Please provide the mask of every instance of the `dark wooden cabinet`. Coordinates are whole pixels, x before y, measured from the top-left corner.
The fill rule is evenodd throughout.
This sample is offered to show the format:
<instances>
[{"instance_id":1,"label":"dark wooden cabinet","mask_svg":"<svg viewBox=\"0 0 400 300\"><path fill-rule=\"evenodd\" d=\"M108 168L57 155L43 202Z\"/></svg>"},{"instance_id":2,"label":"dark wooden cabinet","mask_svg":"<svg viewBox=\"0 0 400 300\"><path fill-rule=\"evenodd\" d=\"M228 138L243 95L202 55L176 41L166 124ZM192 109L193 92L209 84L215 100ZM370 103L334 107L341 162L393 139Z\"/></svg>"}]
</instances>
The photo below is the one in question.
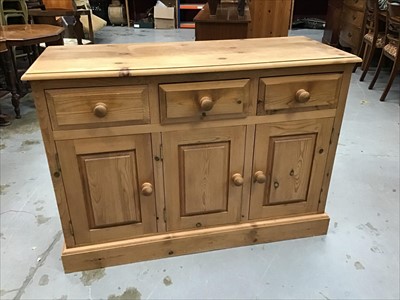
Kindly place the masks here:
<instances>
[{"instance_id":1,"label":"dark wooden cabinet","mask_svg":"<svg viewBox=\"0 0 400 300\"><path fill-rule=\"evenodd\" d=\"M328 3L328 8L326 18L326 23L322 40L323 43L336 47L338 46L339 39L340 25L340 21L342 10L343 4L343 0L330 0Z\"/></svg>"}]
</instances>

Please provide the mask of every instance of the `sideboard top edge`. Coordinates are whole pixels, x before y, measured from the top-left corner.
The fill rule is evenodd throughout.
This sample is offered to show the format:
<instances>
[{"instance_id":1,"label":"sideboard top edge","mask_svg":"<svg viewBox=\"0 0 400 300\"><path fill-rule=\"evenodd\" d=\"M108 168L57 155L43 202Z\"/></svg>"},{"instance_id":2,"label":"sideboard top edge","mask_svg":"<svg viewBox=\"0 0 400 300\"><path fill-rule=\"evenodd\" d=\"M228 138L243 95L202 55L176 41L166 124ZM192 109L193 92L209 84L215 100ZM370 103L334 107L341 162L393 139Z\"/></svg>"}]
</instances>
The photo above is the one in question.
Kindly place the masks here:
<instances>
[{"instance_id":1,"label":"sideboard top edge","mask_svg":"<svg viewBox=\"0 0 400 300\"><path fill-rule=\"evenodd\" d=\"M271 38L236 40L162 43L91 45L72 47L48 47L23 76L22 79L31 81L40 80L94 78L117 77L152 76L156 75L235 71L307 66L342 64L352 64L362 61L357 56L304 37L284 37L280 38Z\"/></svg>"}]
</instances>

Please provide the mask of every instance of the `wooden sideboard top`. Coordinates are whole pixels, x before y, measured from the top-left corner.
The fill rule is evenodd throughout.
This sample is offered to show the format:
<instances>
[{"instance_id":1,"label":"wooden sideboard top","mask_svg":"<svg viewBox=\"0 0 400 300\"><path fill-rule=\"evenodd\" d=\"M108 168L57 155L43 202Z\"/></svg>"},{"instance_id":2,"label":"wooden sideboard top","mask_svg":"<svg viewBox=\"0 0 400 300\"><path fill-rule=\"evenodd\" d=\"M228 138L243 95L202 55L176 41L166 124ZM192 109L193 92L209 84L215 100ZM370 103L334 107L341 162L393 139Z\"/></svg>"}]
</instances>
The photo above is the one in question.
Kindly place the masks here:
<instances>
[{"instance_id":1,"label":"wooden sideboard top","mask_svg":"<svg viewBox=\"0 0 400 300\"><path fill-rule=\"evenodd\" d=\"M48 47L23 76L22 80L43 80L112 77L120 77L158 75L250 70L288 67L354 63L362 61L354 55L323 44L305 37L280 37L278 38L268 38L252 39L162 43L90 45L72 47L58 46Z\"/></svg>"}]
</instances>

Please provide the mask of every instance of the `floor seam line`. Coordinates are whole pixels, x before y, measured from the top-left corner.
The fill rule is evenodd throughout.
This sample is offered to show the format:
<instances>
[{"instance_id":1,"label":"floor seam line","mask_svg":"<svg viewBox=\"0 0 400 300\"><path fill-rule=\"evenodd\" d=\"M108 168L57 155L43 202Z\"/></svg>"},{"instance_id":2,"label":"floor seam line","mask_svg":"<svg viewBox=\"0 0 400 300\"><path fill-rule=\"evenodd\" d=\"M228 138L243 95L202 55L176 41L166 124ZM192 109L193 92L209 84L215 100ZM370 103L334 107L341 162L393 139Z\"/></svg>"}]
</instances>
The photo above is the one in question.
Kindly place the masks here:
<instances>
[{"instance_id":1,"label":"floor seam line","mask_svg":"<svg viewBox=\"0 0 400 300\"><path fill-rule=\"evenodd\" d=\"M52 242L46 250L40 255L39 254L40 261L39 259L35 267L31 267L27 276L24 281L22 285L18 290L18 292L14 298L12 299L15 300L19 300L24 293L26 288L32 280L38 269L42 266L43 266L45 261L57 242L59 241L62 235L62 231L60 230L59 230L54 237Z\"/></svg>"}]
</instances>

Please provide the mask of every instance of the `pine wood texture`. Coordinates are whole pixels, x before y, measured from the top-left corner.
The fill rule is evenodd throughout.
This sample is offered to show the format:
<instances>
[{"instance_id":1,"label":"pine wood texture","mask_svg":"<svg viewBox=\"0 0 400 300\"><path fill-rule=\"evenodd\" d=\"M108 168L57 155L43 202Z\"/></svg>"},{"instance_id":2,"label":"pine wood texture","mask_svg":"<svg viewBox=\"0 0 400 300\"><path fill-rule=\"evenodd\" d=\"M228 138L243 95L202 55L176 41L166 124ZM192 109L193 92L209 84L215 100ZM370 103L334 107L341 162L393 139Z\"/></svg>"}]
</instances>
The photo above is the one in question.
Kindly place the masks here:
<instances>
[{"instance_id":1,"label":"pine wood texture","mask_svg":"<svg viewBox=\"0 0 400 300\"><path fill-rule=\"evenodd\" d=\"M183 122L201 120L206 118L209 119L240 117L245 117L247 113L247 109L249 102L249 97L250 87L248 78L242 80L197 82L177 84L160 85L161 119L161 123Z\"/></svg>"},{"instance_id":2,"label":"pine wood texture","mask_svg":"<svg viewBox=\"0 0 400 300\"><path fill-rule=\"evenodd\" d=\"M312 66L324 64L343 64L361 61L357 56L341 51L305 37L286 37L284 38L272 38L237 40L207 41L170 43L138 44L90 45L83 47L49 47L41 54L40 59L23 75L22 80L48 80L76 78L125 77L145 75L166 75L194 73L236 71L303 66Z\"/></svg>"},{"instance_id":3,"label":"pine wood texture","mask_svg":"<svg viewBox=\"0 0 400 300\"><path fill-rule=\"evenodd\" d=\"M140 261L161 258L241 246L285 240L301 237L307 237L321 235L326 233L329 225L329 217L325 214L313 215L265 221L252 222L236 225L223 226L211 229L200 229L166 234L123 241L83 247L64 249L62 256L63 267L66 273L99 268Z\"/></svg>"},{"instance_id":4,"label":"pine wood texture","mask_svg":"<svg viewBox=\"0 0 400 300\"><path fill-rule=\"evenodd\" d=\"M137 235L156 232L155 207L155 201L154 192L150 195L142 195L141 190L143 183L153 183L153 173L150 134L144 135L84 139L56 142L62 171L66 192L76 244L87 244L131 237Z\"/></svg>"},{"instance_id":5,"label":"pine wood texture","mask_svg":"<svg viewBox=\"0 0 400 300\"><path fill-rule=\"evenodd\" d=\"M108 126L114 126L118 124L134 124L149 123L150 121L147 86L141 85L139 86L132 86L104 87L73 89L61 89L47 90L46 95L51 113L53 127L56 129L63 128L85 128L93 126L99 127Z\"/></svg>"},{"instance_id":6,"label":"pine wood texture","mask_svg":"<svg viewBox=\"0 0 400 300\"><path fill-rule=\"evenodd\" d=\"M86 60L87 50L71 49L76 55L70 66L44 68L46 64L65 55L60 64L67 62L70 54L59 48L46 51L23 77L31 79L66 243L62 258L66 272L242 245L323 234L327 232L329 218L324 212L329 184L352 68L360 60L355 56L304 38L282 38L238 41L157 44L153 45L100 45L92 49L91 54L105 57L96 61ZM165 55L160 53L159 45L178 50ZM118 50L120 54L105 58L110 49Z\"/></svg>"}]
</instances>

